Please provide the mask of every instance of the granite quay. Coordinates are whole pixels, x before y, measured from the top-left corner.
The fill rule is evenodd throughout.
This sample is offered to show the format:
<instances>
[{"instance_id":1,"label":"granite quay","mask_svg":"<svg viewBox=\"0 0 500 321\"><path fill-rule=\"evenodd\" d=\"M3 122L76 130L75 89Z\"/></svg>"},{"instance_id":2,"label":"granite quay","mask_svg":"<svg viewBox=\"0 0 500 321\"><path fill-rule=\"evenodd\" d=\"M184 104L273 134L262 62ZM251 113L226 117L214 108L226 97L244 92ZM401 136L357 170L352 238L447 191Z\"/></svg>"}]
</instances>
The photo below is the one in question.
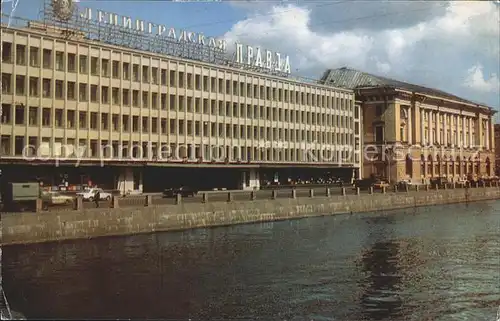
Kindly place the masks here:
<instances>
[{"instance_id":1,"label":"granite quay","mask_svg":"<svg viewBox=\"0 0 500 321\"><path fill-rule=\"evenodd\" d=\"M354 195L347 193L347 189L341 188L339 194L333 195L324 188L324 194L315 194L314 190L309 190L308 195L298 197L297 192L289 191L288 197L279 198L279 191L270 191L271 197L257 199L255 192L237 194L247 195L247 200L238 200L234 197L237 193L227 192L225 200L211 200L208 193L202 195L201 200L188 202L179 197L175 199L176 204L155 205L153 196L147 196L141 207L120 207L117 197L112 200L113 208L100 208L32 213L3 213L2 218L2 245L44 242L104 236L124 235L188 229L302 218L306 217L378 211L433 205L500 199L500 189L498 185L492 187L488 186L467 188L449 188L438 190L427 185L420 189L406 189L402 191L370 190L362 195L357 189Z\"/></svg>"}]
</instances>

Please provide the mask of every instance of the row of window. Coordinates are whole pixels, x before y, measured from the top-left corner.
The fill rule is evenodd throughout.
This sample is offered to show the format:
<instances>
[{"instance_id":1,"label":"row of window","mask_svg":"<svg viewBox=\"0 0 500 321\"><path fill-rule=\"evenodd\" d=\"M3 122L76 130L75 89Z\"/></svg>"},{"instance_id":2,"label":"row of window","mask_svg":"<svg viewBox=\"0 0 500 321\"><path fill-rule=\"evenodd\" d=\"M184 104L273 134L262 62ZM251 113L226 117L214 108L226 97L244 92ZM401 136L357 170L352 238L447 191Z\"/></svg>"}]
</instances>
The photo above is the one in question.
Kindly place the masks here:
<instances>
[{"instance_id":1,"label":"row of window","mask_svg":"<svg viewBox=\"0 0 500 321\"><path fill-rule=\"evenodd\" d=\"M219 100L185 96L153 92L134 90L113 87L93 85L89 86L85 82L77 84L68 80L65 87L65 80L55 80L55 85L53 89L54 80L46 78L42 78L42 97L47 98L63 99L74 100L81 102L89 102L97 103L138 107L167 110L192 112L224 116L237 117L256 118L278 121L302 122L307 124L330 125L344 126L348 124L350 117L346 116L338 116L339 120L335 123L333 114L327 113L319 113L268 107L254 105L252 110L251 105L234 103L227 102ZM36 77L30 77L28 84L28 91L30 97L39 97L40 79ZM16 75L16 95L26 95L26 76ZM12 94L11 74L2 73L2 94ZM354 109L354 118L359 118L359 108L357 105Z\"/></svg>"},{"instance_id":2,"label":"row of window","mask_svg":"<svg viewBox=\"0 0 500 321\"><path fill-rule=\"evenodd\" d=\"M68 139L64 145L62 138L56 138L52 144L49 137L34 137L14 136L13 140L11 136L2 135L0 143L0 152L5 156L46 157L58 157L63 156L67 157L92 158L127 158L156 160L160 158L164 160L169 159L182 159L187 158L192 160L201 159L208 161L214 160L245 161L278 161L301 162L339 162L346 163L359 162L360 155L346 150L322 149L314 149L308 150L293 148L282 148L236 147L199 144L179 145L175 143L161 146L155 143L125 142L114 141L79 139L77 145L75 139Z\"/></svg>"},{"instance_id":3,"label":"row of window","mask_svg":"<svg viewBox=\"0 0 500 321\"><path fill-rule=\"evenodd\" d=\"M421 175L435 175L439 176L446 175L472 175L481 173L479 163L475 162L466 162L440 163L434 164L427 162L421 162ZM492 174L491 167L487 163L486 170L486 175L490 176Z\"/></svg>"},{"instance_id":4,"label":"row of window","mask_svg":"<svg viewBox=\"0 0 500 321\"><path fill-rule=\"evenodd\" d=\"M470 146L475 140L476 136L474 131L469 134L469 131L465 131L449 130L444 131L440 129L438 137L436 134L436 130L434 129L431 131L426 127L424 131L423 140L424 144L434 140L434 143L439 143L444 144L445 140L445 132L446 134L446 140L447 144L453 144L457 145L461 142L465 143L466 146ZM465 133L465 138L463 137Z\"/></svg>"},{"instance_id":5,"label":"row of window","mask_svg":"<svg viewBox=\"0 0 500 321\"><path fill-rule=\"evenodd\" d=\"M14 124L19 125L50 127L74 129L109 130L117 132L157 133L164 134L195 136L275 140L318 142L330 144L352 144L352 134L344 133L336 133L313 130L285 129L281 128L261 126L254 126L196 121L181 119L172 119L144 116L134 116L103 113L80 111L57 109L52 113L52 108L43 108L41 115L39 107L31 107L27 110L22 106L16 106L14 113ZM2 112L2 124L12 124L12 114L8 112ZM2 111L8 111L11 105L3 104Z\"/></svg>"},{"instance_id":6,"label":"row of window","mask_svg":"<svg viewBox=\"0 0 500 321\"><path fill-rule=\"evenodd\" d=\"M124 89L113 87L92 85L88 87L87 83L79 83L77 93L77 83L68 81L64 86L64 81L55 79L55 87L52 91L53 79L42 78L42 97L60 99L77 100L81 102L89 101L95 103L130 106L174 111L202 113L222 116L279 121L304 123L314 125L352 127L352 117L341 115L336 115L325 112L321 113L286 109L282 108L233 103L219 100L162 93ZM29 77L29 96L39 97L39 78ZM2 94L12 94L12 89L10 82L11 74L2 73ZM17 75L16 80L16 95L26 95L25 76ZM354 118L359 117L359 107L354 108Z\"/></svg>"},{"instance_id":7,"label":"row of window","mask_svg":"<svg viewBox=\"0 0 500 321\"><path fill-rule=\"evenodd\" d=\"M43 49L42 60L42 67L48 69L54 68L59 71L76 72L98 76L115 78L178 88L185 88L208 92L216 92L229 95L258 98L264 100L295 103L304 105L345 110L353 110L353 101L349 99L335 98L329 95L309 93L237 81L233 81L216 77L204 76L192 73L134 64L101 58L91 57L89 70L88 56L79 54L78 59L76 54L57 51L54 58L51 49ZM33 67L40 67L40 51L38 47L30 46L29 55L25 45L17 44L16 49L16 65L26 65L26 60L29 59L29 65ZM12 54L12 44L8 42L3 42L2 63L13 63Z\"/></svg>"},{"instance_id":8,"label":"row of window","mask_svg":"<svg viewBox=\"0 0 500 321\"><path fill-rule=\"evenodd\" d=\"M474 131L469 136L469 131L465 132L465 138L463 138L463 131L451 130L451 129L446 131L446 141L446 145L454 145L459 146L459 144L463 144L466 146L472 146L472 142L475 142L476 137ZM442 128L440 131L440 137L436 136L436 129L430 130L426 126L424 130L421 134L422 136L422 144L430 144L432 141L434 145L444 144L445 132ZM375 142L380 143L385 141L384 132L384 128L382 125L374 126L374 132ZM402 142L408 142L408 135L406 126L400 126L400 136ZM413 139L414 142L409 142L412 143L417 141ZM431 138L428 137L432 134Z\"/></svg>"}]
</instances>

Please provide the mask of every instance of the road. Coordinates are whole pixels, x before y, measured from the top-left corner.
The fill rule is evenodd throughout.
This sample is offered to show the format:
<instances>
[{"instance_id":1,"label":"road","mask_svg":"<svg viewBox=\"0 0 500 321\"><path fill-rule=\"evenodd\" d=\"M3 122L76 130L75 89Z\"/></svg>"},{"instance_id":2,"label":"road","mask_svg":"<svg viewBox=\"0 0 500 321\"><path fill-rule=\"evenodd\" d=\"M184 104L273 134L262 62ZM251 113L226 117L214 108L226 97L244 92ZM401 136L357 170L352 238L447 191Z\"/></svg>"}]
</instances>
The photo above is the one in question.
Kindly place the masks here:
<instances>
[{"instance_id":1,"label":"road","mask_svg":"<svg viewBox=\"0 0 500 321\"><path fill-rule=\"evenodd\" d=\"M119 207L140 207L145 205L145 200L146 196L128 196L119 198ZM209 202L223 202L228 200L228 191L209 191L206 192ZM251 191L231 191L233 201L251 201ZM175 204L175 198L164 198L160 195L153 195L153 205L160 205ZM260 190L255 192L256 200L268 199L272 199L272 190ZM187 203L201 203L203 199L203 193L201 192L193 197L186 197L182 198L182 202ZM277 198L290 198L292 194L292 189L282 189L277 191ZM296 197L309 197L310 189L306 188L296 188ZM313 188L314 195L319 197L326 195L326 187L321 187L317 188ZM340 196L342 193L340 187L329 187L331 196ZM48 210L54 211L59 210L72 210L72 206L58 206L56 207L52 207ZM83 202L83 208L95 208L96 204L92 202ZM108 208L111 206L111 202L105 201L100 201L99 207ZM345 190L347 195L355 195L355 190L351 187L346 187ZM369 191L361 191L362 194L367 194ZM375 193L380 193L380 191L375 191Z\"/></svg>"}]
</instances>

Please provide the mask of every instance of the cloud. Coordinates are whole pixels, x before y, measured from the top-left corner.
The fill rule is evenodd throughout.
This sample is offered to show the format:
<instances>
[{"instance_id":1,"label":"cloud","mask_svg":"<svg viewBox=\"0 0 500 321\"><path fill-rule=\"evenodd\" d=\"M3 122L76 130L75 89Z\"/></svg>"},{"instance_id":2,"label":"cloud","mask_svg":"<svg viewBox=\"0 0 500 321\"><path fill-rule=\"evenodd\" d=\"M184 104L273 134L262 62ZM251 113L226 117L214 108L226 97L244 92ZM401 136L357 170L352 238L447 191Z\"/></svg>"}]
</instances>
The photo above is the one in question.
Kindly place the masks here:
<instances>
[{"instance_id":1,"label":"cloud","mask_svg":"<svg viewBox=\"0 0 500 321\"><path fill-rule=\"evenodd\" d=\"M481 92L487 92L498 93L500 90L500 81L496 73L492 73L488 79L486 79L483 73L483 66L479 64L476 64L468 70L464 85L474 90Z\"/></svg>"},{"instance_id":2,"label":"cloud","mask_svg":"<svg viewBox=\"0 0 500 321\"><path fill-rule=\"evenodd\" d=\"M235 41L276 51L289 55L293 72L308 77L318 78L325 69L345 66L437 88L463 96L464 73L476 62L481 62L487 73L497 72L500 61L499 7L489 1L411 2L385 1L369 2L349 2L341 1L330 5L309 3L305 5L277 5L270 7L256 6L255 10L250 9L248 18L234 24L225 36L230 43ZM488 103L499 105L498 97L487 96ZM485 100L476 92L471 92L472 97L465 98Z\"/></svg>"}]
</instances>

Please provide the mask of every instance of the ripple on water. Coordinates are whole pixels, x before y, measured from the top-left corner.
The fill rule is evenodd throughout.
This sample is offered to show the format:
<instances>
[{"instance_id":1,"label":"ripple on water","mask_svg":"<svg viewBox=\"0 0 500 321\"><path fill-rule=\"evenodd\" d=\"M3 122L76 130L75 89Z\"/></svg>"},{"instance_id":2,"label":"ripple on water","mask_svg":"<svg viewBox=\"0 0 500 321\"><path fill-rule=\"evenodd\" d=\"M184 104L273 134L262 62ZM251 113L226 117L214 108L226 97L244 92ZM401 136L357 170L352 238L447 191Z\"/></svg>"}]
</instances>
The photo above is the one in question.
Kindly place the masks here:
<instances>
[{"instance_id":1,"label":"ripple on water","mask_svg":"<svg viewBox=\"0 0 500 321\"><path fill-rule=\"evenodd\" d=\"M3 250L3 282L12 308L22 312L29 318L110 318L201 319L294 320L379 320L402 321L494 320L500 301L500 201L466 205L455 205L390 213L314 218L301 220L168 233L8 247Z\"/></svg>"}]
</instances>

